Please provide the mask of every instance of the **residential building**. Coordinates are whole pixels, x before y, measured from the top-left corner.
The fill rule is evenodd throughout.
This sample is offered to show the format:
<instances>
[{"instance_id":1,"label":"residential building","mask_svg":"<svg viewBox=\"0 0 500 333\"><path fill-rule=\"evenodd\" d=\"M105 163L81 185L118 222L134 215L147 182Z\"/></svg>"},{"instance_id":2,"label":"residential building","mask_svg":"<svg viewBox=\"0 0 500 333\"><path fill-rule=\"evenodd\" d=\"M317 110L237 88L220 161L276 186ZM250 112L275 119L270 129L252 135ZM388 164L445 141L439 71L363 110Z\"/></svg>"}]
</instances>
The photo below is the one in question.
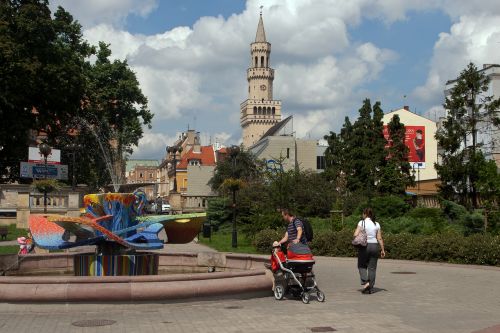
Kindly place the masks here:
<instances>
[{"instance_id":1,"label":"residential building","mask_svg":"<svg viewBox=\"0 0 500 333\"><path fill-rule=\"evenodd\" d=\"M166 156L159 167L159 173L160 183L167 183L167 188L160 187L159 195L166 201L170 203L173 211L178 212L185 212L204 211L207 206L207 200L215 195L208 184L214 173L218 153L213 146L202 146L200 143L199 133L193 130L189 130L180 136L179 140L174 143L174 149L167 151Z\"/></svg>"},{"instance_id":2,"label":"residential building","mask_svg":"<svg viewBox=\"0 0 500 333\"><path fill-rule=\"evenodd\" d=\"M392 119L394 115L398 115L401 123L405 125L406 130L405 143L409 149L409 161L416 179L417 185L413 188L409 188L408 191L420 194L433 194L437 193L437 186L439 183L437 172L435 168L435 164L438 160L438 152L437 141L435 137L437 126L435 122L427 118L411 112L409 106L404 106L403 108L389 112L384 115L382 120L384 124L384 136L388 139L389 134L387 130L387 125Z\"/></svg>"},{"instance_id":3,"label":"residential building","mask_svg":"<svg viewBox=\"0 0 500 333\"><path fill-rule=\"evenodd\" d=\"M157 196L159 177L159 168L158 170L159 162L156 160L143 160L133 159L126 162L126 166L125 175L127 184L144 184L140 187L144 190L146 194L148 199L153 199Z\"/></svg>"}]
</instances>

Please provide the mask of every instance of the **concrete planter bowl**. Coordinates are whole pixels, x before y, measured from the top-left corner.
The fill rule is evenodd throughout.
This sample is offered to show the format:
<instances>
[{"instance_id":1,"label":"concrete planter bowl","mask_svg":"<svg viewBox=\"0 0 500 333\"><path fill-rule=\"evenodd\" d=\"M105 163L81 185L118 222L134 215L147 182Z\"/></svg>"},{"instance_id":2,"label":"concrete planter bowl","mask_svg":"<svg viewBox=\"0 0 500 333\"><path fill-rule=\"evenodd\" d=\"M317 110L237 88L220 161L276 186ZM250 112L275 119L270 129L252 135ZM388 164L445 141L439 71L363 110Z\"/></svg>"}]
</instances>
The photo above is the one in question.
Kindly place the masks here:
<instances>
[{"instance_id":1,"label":"concrete planter bowl","mask_svg":"<svg viewBox=\"0 0 500 333\"><path fill-rule=\"evenodd\" d=\"M119 302L171 300L223 295L237 295L271 290L272 283L270 278L266 276L263 264L267 259L258 256L203 252L201 253L158 253L159 258L158 275L85 277L73 275L73 254L33 254L24 256L10 255L0 256L0 267L10 267L5 276L0 276L0 301L5 302Z\"/></svg>"}]
</instances>

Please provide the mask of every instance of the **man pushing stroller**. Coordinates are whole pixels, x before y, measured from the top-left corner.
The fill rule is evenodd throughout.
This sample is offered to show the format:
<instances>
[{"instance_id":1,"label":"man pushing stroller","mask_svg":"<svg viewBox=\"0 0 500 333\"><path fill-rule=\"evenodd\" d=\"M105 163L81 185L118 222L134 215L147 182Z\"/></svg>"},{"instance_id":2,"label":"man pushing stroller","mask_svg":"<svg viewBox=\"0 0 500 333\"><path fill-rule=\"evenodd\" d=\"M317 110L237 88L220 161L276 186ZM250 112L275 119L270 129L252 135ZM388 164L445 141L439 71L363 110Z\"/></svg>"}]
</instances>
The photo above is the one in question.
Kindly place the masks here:
<instances>
[{"instance_id":1,"label":"man pushing stroller","mask_svg":"<svg viewBox=\"0 0 500 333\"><path fill-rule=\"evenodd\" d=\"M307 238L304 231L304 225L301 220L292 215L289 210L284 209L282 212L282 217L288 224L284 237L279 241L274 241L270 268L273 273L273 289L276 300L281 300L288 291L295 296L300 296L303 302L307 304L311 293L316 293L318 301L322 302L326 299L324 295L317 286L312 268L315 263L315 261L307 242ZM287 255L285 255L280 247L287 242Z\"/></svg>"}]
</instances>

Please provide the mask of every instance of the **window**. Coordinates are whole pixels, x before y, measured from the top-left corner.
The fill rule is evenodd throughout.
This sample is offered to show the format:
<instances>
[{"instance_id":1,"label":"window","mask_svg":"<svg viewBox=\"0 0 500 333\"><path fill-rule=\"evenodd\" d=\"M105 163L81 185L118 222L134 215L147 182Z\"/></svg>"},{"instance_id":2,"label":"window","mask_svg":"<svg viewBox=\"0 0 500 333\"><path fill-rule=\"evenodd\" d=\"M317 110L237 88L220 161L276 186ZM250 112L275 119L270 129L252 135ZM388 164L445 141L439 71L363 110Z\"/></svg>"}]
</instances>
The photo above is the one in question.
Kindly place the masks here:
<instances>
[{"instance_id":1,"label":"window","mask_svg":"<svg viewBox=\"0 0 500 333\"><path fill-rule=\"evenodd\" d=\"M149 173L151 174L149 176L151 180L153 177L153 173Z\"/></svg>"},{"instance_id":2,"label":"window","mask_svg":"<svg viewBox=\"0 0 500 333\"><path fill-rule=\"evenodd\" d=\"M325 157L323 156L317 156L317 170L324 170L325 168Z\"/></svg>"},{"instance_id":3,"label":"window","mask_svg":"<svg viewBox=\"0 0 500 333\"><path fill-rule=\"evenodd\" d=\"M143 178L143 174L142 171L139 175L139 178Z\"/></svg>"},{"instance_id":4,"label":"window","mask_svg":"<svg viewBox=\"0 0 500 333\"><path fill-rule=\"evenodd\" d=\"M275 115L275 107L272 107L272 115Z\"/></svg>"},{"instance_id":5,"label":"window","mask_svg":"<svg viewBox=\"0 0 500 333\"><path fill-rule=\"evenodd\" d=\"M253 108L253 113L256 114L257 114L257 108L255 105Z\"/></svg>"},{"instance_id":6,"label":"window","mask_svg":"<svg viewBox=\"0 0 500 333\"><path fill-rule=\"evenodd\" d=\"M255 63L254 67L258 67L258 58L256 55L255 59Z\"/></svg>"},{"instance_id":7,"label":"window","mask_svg":"<svg viewBox=\"0 0 500 333\"><path fill-rule=\"evenodd\" d=\"M290 158L290 148L287 148L286 158Z\"/></svg>"},{"instance_id":8,"label":"window","mask_svg":"<svg viewBox=\"0 0 500 333\"><path fill-rule=\"evenodd\" d=\"M189 165L193 166L197 166L201 165L201 164L200 160L196 159L191 159L193 160L189 160Z\"/></svg>"}]
</instances>

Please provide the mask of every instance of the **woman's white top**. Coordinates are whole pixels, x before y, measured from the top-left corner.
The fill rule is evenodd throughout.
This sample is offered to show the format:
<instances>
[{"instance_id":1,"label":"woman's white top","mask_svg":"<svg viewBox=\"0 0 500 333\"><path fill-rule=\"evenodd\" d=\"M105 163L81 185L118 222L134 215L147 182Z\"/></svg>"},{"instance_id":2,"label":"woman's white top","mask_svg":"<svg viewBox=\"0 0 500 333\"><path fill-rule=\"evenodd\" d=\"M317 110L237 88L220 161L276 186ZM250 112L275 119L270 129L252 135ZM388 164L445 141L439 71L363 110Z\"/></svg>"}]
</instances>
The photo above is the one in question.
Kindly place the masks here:
<instances>
[{"instance_id":1,"label":"woman's white top","mask_svg":"<svg viewBox=\"0 0 500 333\"><path fill-rule=\"evenodd\" d=\"M373 222L370 218L366 218L364 221L365 230L367 234L367 243L378 243L377 238L376 238L378 230L380 230L380 226L378 222ZM359 221L358 225L362 230L363 228L363 220Z\"/></svg>"}]
</instances>

